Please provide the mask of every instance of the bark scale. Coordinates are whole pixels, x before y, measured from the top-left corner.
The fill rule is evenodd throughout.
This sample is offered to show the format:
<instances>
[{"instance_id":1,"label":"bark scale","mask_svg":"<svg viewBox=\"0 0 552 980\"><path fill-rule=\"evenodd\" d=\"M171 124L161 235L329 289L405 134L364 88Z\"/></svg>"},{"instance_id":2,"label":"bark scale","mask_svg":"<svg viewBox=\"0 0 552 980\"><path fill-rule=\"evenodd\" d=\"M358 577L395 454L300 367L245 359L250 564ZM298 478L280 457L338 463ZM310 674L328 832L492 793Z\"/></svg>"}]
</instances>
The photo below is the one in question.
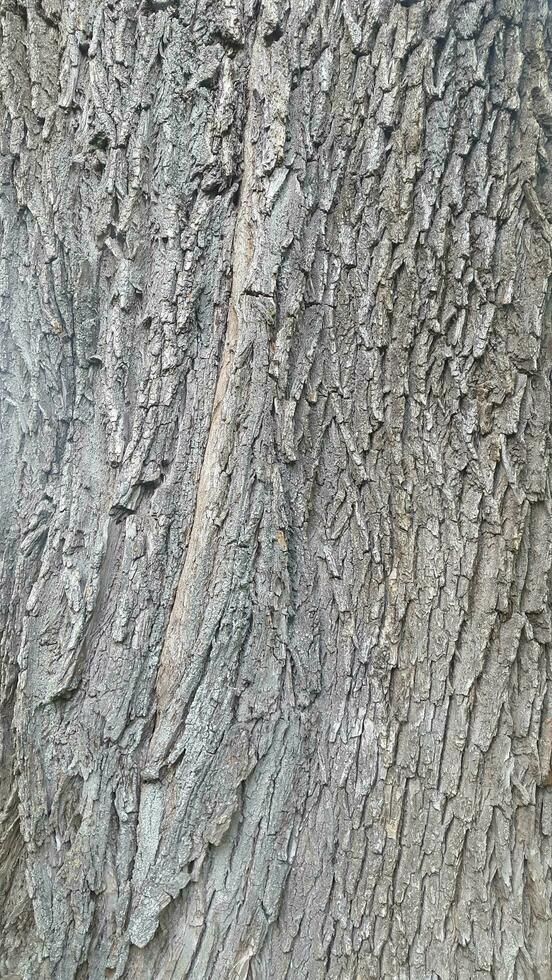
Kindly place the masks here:
<instances>
[{"instance_id":1,"label":"bark scale","mask_svg":"<svg viewBox=\"0 0 552 980\"><path fill-rule=\"evenodd\" d=\"M0 974L30 980L101 978L448 980L548 978L552 975L552 814L550 377L552 368L551 10L545 0L179 0L0 0L1 571Z\"/></svg>"}]
</instances>

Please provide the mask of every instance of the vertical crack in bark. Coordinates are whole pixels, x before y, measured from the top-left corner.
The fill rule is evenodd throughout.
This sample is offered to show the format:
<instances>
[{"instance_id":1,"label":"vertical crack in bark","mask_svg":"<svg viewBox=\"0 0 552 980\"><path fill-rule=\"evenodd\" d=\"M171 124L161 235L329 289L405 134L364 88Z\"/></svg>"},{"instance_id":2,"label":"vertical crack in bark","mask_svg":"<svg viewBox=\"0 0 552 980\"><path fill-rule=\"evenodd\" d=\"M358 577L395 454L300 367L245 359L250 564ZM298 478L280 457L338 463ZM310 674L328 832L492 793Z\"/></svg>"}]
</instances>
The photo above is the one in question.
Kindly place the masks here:
<instances>
[{"instance_id":1,"label":"vertical crack in bark","mask_svg":"<svg viewBox=\"0 0 552 980\"><path fill-rule=\"evenodd\" d=\"M221 471L224 445L233 434L232 422L227 414L235 410L227 396L240 336L241 300L247 287L249 268L254 248L254 206L251 199L254 182L252 131L256 109L253 94L259 81L255 36L252 41L249 75L248 111L244 131L244 160L239 201L233 240L232 267L232 285L229 302L226 331L208 435L199 477L193 521L164 644L160 655L156 693L157 726L150 745L144 773L146 779L156 778L176 736L176 730L186 721L181 705L175 702L175 695L186 667L186 654L193 656L194 627L188 622L190 599L199 591L206 590L213 539L218 532L214 517L217 510L221 509L226 488Z\"/></svg>"}]
</instances>

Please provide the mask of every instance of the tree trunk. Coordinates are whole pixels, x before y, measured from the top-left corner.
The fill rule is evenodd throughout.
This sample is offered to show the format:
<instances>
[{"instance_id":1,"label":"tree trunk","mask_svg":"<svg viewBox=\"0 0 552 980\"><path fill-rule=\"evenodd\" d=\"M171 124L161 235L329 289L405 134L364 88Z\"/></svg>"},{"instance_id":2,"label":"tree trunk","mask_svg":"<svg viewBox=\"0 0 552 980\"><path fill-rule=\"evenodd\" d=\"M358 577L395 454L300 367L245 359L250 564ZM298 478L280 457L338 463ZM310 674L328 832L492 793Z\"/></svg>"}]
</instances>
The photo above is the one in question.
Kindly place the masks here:
<instances>
[{"instance_id":1,"label":"tree trunk","mask_svg":"<svg viewBox=\"0 0 552 980\"><path fill-rule=\"evenodd\" d=\"M552 7L538 0L1 0L1 510L0 975L29 980L119 978L215 980L484 980L552 977L551 407L552 337Z\"/></svg>"}]
</instances>

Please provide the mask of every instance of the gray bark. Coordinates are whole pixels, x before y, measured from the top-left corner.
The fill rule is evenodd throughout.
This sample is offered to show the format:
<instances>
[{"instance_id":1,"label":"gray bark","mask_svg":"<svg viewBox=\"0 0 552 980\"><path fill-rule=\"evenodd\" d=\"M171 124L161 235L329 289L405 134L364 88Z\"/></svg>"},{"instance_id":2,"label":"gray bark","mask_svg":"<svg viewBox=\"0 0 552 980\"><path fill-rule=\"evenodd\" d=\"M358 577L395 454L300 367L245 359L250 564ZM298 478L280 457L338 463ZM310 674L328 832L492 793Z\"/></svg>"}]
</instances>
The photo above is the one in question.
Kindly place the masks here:
<instances>
[{"instance_id":1,"label":"gray bark","mask_svg":"<svg viewBox=\"0 0 552 980\"><path fill-rule=\"evenodd\" d=\"M551 978L552 813L550 380L552 368L551 9L546 0L0 0L1 607L0 880L0 975L36 980L92 977L237 980Z\"/></svg>"}]
</instances>

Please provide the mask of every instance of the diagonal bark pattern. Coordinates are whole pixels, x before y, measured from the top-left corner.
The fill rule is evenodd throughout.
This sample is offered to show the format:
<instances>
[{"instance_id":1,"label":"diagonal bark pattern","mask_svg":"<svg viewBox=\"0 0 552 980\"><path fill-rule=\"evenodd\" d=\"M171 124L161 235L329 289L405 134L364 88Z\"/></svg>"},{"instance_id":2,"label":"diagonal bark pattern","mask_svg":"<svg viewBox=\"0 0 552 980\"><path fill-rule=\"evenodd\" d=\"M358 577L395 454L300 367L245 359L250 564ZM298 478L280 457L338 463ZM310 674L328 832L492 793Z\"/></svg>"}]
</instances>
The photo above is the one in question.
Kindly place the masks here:
<instances>
[{"instance_id":1,"label":"diagonal bark pattern","mask_svg":"<svg viewBox=\"0 0 552 980\"><path fill-rule=\"evenodd\" d=\"M183 980L545 980L552 975L552 812L550 379L552 370L552 10L546 0L0 0L0 525L0 975L35 980Z\"/></svg>"}]
</instances>

